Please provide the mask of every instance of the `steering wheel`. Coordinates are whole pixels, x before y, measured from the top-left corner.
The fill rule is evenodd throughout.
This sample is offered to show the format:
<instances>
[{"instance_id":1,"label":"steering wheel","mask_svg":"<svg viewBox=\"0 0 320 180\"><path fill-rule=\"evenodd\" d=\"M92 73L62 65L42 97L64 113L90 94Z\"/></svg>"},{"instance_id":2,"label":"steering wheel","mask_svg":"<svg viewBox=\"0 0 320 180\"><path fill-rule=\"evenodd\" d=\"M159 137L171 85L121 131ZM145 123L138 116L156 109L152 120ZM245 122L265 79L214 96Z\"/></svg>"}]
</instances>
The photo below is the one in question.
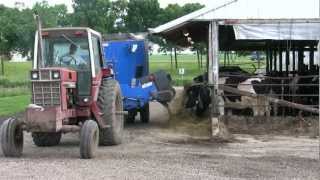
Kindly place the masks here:
<instances>
[{"instance_id":1,"label":"steering wheel","mask_svg":"<svg viewBox=\"0 0 320 180\"><path fill-rule=\"evenodd\" d=\"M64 57L68 57L72 60L69 61L71 63L69 64L70 66L72 61L74 61L74 65L77 65L77 61L73 56L69 55L66 55L59 58L61 59L58 61L60 61L60 65L62 65L62 60ZM64 64L65 64L65 63L64 62Z\"/></svg>"}]
</instances>

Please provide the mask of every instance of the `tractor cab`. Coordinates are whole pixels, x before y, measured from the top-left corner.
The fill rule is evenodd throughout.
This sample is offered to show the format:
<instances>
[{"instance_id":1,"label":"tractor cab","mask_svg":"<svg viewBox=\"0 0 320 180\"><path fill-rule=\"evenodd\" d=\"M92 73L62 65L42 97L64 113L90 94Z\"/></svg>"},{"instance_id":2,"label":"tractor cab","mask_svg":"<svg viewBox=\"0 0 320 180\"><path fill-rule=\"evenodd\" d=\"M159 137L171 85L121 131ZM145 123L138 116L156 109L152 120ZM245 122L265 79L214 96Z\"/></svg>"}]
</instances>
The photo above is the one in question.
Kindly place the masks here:
<instances>
[{"instance_id":1,"label":"tractor cab","mask_svg":"<svg viewBox=\"0 0 320 180\"><path fill-rule=\"evenodd\" d=\"M72 69L76 71L80 70L85 71L90 71L93 78L99 72L102 66L103 61L102 60L101 38L101 34L89 28L52 28L50 29L43 29L41 33L36 33L35 40L35 53L33 65L34 69L42 68L61 67ZM37 51L42 48L42 52ZM39 46L43 46L40 49ZM41 34L41 37L38 36Z\"/></svg>"},{"instance_id":2,"label":"tractor cab","mask_svg":"<svg viewBox=\"0 0 320 180\"><path fill-rule=\"evenodd\" d=\"M52 80L58 80L62 77L68 79L68 76L72 82L73 77L76 76L77 82L76 81L77 88L76 92L78 96L75 101L79 104L85 104L90 101L91 87L93 80L99 79L101 75L101 70L103 66L101 44L101 34L89 28L53 28L51 29L44 29L39 33L36 33L35 42L35 54L33 64L33 70L31 73L31 81L43 80L46 76ZM40 48L43 51L39 52ZM41 34L41 37L38 36Z\"/></svg>"}]
</instances>

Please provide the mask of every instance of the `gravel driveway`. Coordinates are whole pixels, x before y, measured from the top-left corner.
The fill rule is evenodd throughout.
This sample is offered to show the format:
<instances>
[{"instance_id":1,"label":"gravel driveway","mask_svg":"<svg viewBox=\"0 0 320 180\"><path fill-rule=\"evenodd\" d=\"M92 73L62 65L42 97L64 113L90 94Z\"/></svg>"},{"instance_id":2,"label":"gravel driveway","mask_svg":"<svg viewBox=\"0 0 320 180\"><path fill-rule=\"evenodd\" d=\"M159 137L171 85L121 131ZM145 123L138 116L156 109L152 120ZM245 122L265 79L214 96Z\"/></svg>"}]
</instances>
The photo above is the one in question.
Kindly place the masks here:
<instances>
[{"instance_id":1,"label":"gravel driveway","mask_svg":"<svg viewBox=\"0 0 320 180\"><path fill-rule=\"evenodd\" d=\"M58 147L44 148L36 147L32 142L30 134L25 134L25 141L24 154L22 158L5 158L0 152L0 179L124 179L238 179L319 179L320 175L319 152L319 143L317 139L311 139L307 137L273 136L261 135L257 136L249 135L235 135L237 141L230 143L221 143L204 140L196 140L186 135L176 133L166 128L168 116L165 110L159 104L152 104L151 124L145 125L138 123L125 128L125 140L122 145L110 147L99 147L96 159L86 160L79 159L79 142L77 134L64 135L61 143Z\"/></svg>"}]
</instances>

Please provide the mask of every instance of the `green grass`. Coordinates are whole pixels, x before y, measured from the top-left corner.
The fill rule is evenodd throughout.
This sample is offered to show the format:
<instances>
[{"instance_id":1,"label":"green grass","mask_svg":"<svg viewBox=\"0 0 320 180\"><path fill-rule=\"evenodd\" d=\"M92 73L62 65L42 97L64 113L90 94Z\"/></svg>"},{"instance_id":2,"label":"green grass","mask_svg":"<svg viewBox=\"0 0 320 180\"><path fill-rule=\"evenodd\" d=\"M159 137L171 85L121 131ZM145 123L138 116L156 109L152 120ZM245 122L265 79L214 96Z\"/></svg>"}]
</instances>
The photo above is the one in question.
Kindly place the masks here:
<instances>
[{"instance_id":1,"label":"green grass","mask_svg":"<svg viewBox=\"0 0 320 180\"><path fill-rule=\"evenodd\" d=\"M29 82L29 72L31 69L31 62L12 62L4 61L4 68L5 72L4 76L0 75L0 116L7 116L15 114L15 113L23 111L30 102L30 90L28 86Z\"/></svg>"},{"instance_id":2,"label":"green grass","mask_svg":"<svg viewBox=\"0 0 320 180\"><path fill-rule=\"evenodd\" d=\"M21 96L1 97L0 100L0 116L7 116L15 114L15 113L23 111L30 102L30 96L28 95L23 95Z\"/></svg>"},{"instance_id":3,"label":"green grass","mask_svg":"<svg viewBox=\"0 0 320 180\"><path fill-rule=\"evenodd\" d=\"M189 82L196 76L206 71L205 65L206 61L205 62L206 57L204 55L203 58L203 64L202 68L199 68L197 61L197 57L194 55L178 55L178 68L184 68L185 72L184 76L179 75L179 71L175 67L174 61L173 60L173 65L171 68L170 55L152 55L149 60L149 64L150 72L154 72L160 69L164 70L171 74L173 80L175 85L182 85Z\"/></svg>"},{"instance_id":4,"label":"green grass","mask_svg":"<svg viewBox=\"0 0 320 180\"><path fill-rule=\"evenodd\" d=\"M157 70L162 69L170 73L174 81L174 85L176 85L180 86L186 83L187 83L191 82L193 78L205 72L206 72L206 56L203 56L202 68L198 67L197 59L196 55L178 55L178 68L184 68L185 70L185 74L183 77L178 73L178 69L175 68L175 65L173 61L173 66L171 66L170 57L170 55L152 55L149 59L150 72L154 72ZM229 66L235 65L250 73L254 73L254 69L258 68L258 63L255 61L250 60L248 57L237 57L233 60L228 61L230 62ZM220 56L220 66L224 66L224 61L222 56ZM261 62L261 67L264 67L264 62ZM255 68L253 66L254 64Z\"/></svg>"},{"instance_id":5,"label":"green grass","mask_svg":"<svg viewBox=\"0 0 320 180\"><path fill-rule=\"evenodd\" d=\"M4 76L1 76L0 74L0 80L3 79L0 82L0 84L5 80L11 83L17 83L19 84L27 82L29 78L29 72L31 69L31 62L13 62L5 61L4 64L4 68L5 72Z\"/></svg>"},{"instance_id":6,"label":"green grass","mask_svg":"<svg viewBox=\"0 0 320 180\"><path fill-rule=\"evenodd\" d=\"M18 87L6 88L0 88L0 98L2 97L17 96L22 95L26 95L30 94L30 88L26 86L16 86Z\"/></svg>"}]
</instances>

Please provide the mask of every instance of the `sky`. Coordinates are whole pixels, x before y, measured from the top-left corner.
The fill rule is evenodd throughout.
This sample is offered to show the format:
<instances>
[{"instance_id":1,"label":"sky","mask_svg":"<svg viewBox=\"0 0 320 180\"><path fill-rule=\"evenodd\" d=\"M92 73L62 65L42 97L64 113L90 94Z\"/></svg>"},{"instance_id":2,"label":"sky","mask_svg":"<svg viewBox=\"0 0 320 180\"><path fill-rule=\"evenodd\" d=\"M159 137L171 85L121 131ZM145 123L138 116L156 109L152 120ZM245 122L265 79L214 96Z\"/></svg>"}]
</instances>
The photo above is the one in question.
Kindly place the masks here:
<instances>
[{"instance_id":1,"label":"sky","mask_svg":"<svg viewBox=\"0 0 320 180\"><path fill-rule=\"evenodd\" d=\"M252 14L252 11L257 11L256 14L260 14L264 17L280 17L290 13L294 12L293 17L299 17L303 18L310 17L314 17L314 16L318 17L319 13L319 4L320 0L237 0L241 3L236 3L236 7L232 8L231 12L224 12L222 13L237 14L241 14L243 15L248 14ZM169 4L177 3L183 5L186 3L193 3L197 2L209 6L211 5L215 7L218 5L224 4L225 2L229 2L232 0L158 0L162 8L166 7ZM16 2L22 2L27 7L32 7L33 3L40 2L43 0L0 0L0 4L3 4L10 7L14 7ZM70 12L72 12L72 0L47 0L50 5L59 4L65 4ZM290 10L286 11L286 8L290 8ZM252 7L256 7L256 9L252 9ZM250 8L252 10L248 12Z\"/></svg>"},{"instance_id":2,"label":"sky","mask_svg":"<svg viewBox=\"0 0 320 180\"><path fill-rule=\"evenodd\" d=\"M172 4L176 3L182 5L186 3L195 3L197 2L205 5L211 3L209 2L213 0L158 0L162 8L167 6L168 4ZM0 4L3 4L10 7L14 7L15 6L15 2L21 2L25 4L25 6L30 7L32 7L33 4L37 2L41 2L43 0L0 0ZM72 1L73 0L47 0L50 5L59 4L65 4L68 8L69 11L72 11L72 5L71 7Z\"/></svg>"}]
</instances>

